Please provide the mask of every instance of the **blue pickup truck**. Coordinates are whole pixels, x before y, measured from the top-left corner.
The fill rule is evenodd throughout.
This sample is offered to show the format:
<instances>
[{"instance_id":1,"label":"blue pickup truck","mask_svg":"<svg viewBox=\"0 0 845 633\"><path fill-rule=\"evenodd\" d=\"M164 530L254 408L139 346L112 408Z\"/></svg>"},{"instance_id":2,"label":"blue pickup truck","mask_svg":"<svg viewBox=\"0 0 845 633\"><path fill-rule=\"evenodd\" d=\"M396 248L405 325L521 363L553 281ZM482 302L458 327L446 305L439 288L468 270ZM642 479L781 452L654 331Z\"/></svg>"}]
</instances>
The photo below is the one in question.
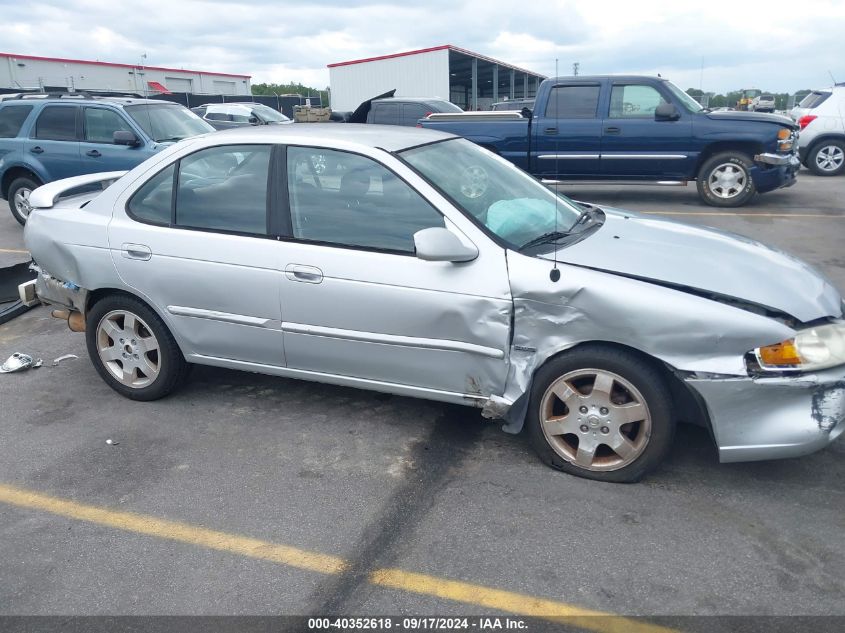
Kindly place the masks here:
<instances>
[{"instance_id":1,"label":"blue pickup truck","mask_svg":"<svg viewBox=\"0 0 845 633\"><path fill-rule=\"evenodd\" d=\"M643 76L580 76L548 79L540 84L532 111L492 113L433 114L420 121L420 126L458 134L491 150L538 177L548 181L605 181L636 183L686 184L695 179L701 200L713 206L736 207L744 204L755 195L794 184L800 164L797 155L797 126L787 117L753 112L710 112L667 79Z\"/></svg>"}]
</instances>

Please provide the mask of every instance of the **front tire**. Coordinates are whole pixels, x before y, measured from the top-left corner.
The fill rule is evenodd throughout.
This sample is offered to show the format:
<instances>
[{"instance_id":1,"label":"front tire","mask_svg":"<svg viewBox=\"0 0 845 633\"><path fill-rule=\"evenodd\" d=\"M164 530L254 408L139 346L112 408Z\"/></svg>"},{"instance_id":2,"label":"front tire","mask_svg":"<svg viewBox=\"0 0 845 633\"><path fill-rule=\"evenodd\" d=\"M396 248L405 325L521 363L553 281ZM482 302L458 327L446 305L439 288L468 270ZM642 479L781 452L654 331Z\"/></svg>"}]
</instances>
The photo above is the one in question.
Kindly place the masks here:
<instances>
[{"instance_id":1,"label":"front tire","mask_svg":"<svg viewBox=\"0 0 845 633\"><path fill-rule=\"evenodd\" d=\"M148 401L160 399L175 390L185 378L188 366L174 338L166 326L154 311L136 298L122 295L113 295L98 301L88 313L86 323L86 342L90 358L100 376L113 389L122 395L133 400Z\"/></svg>"},{"instance_id":2,"label":"front tire","mask_svg":"<svg viewBox=\"0 0 845 633\"><path fill-rule=\"evenodd\" d=\"M29 202L29 198L33 190L40 186L40 183L29 177L19 177L12 181L7 194L9 207L13 216L21 225L25 225L30 211Z\"/></svg>"},{"instance_id":3,"label":"front tire","mask_svg":"<svg viewBox=\"0 0 845 633\"><path fill-rule=\"evenodd\" d=\"M756 189L750 174L752 163L750 157L743 153L731 151L717 154L706 160L702 165L697 176L697 187L700 198L708 205L719 207L738 207L746 204L755 193Z\"/></svg>"},{"instance_id":4,"label":"front tire","mask_svg":"<svg viewBox=\"0 0 845 633\"><path fill-rule=\"evenodd\" d=\"M530 442L542 461L556 469L581 477L603 481L625 483L635 482L663 461L671 446L675 428L670 395L661 374L648 362L634 355L612 347L590 345L577 348L549 361L535 375L528 412L527 426Z\"/></svg>"},{"instance_id":5,"label":"front tire","mask_svg":"<svg viewBox=\"0 0 845 633\"><path fill-rule=\"evenodd\" d=\"M821 176L834 176L842 174L845 170L845 141L835 140L819 142L811 151L806 162L807 167L815 174Z\"/></svg>"}]
</instances>

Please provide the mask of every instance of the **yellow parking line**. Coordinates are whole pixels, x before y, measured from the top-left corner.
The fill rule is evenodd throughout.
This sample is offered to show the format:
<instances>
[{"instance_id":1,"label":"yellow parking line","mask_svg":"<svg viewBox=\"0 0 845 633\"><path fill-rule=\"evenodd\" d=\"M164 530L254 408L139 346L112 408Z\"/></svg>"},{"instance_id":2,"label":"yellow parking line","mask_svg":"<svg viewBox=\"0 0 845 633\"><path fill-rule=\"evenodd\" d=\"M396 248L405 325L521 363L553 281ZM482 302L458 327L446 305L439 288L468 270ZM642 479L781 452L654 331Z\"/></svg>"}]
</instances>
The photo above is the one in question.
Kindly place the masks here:
<instances>
[{"instance_id":1,"label":"yellow parking line","mask_svg":"<svg viewBox=\"0 0 845 633\"><path fill-rule=\"evenodd\" d=\"M845 219L845 215L805 214L771 213L709 212L687 212L665 211L643 211L639 213L651 215L693 216L715 216L738 217L753 217L782 218L801 219L805 218L824 219Z\"/></svg>"},{"instance_id":2,"label":"yellow parking line","mask_svg":"<svg viewBox=\"0 0 845 633\"><path fill-rule=\"evenodd\" d=\"M0 253L25 254L29 254L28 250L0 248Z\"/></svg>"},{"instance_id":3,"label":"yellow parking line","mask_svg":"<svg viewBox=\"0 0 845 633\"><path fill-rule=\"evenodd\" d=\"M325 574L339 574L349 569L349 563L342 558L182 523L130 512L116 511L63 499L0 483L0 503L47 512L52 514L122 530L258 559ZM478 585L395 569L379 569L369 575L369 582L373 585L441 598L519 615L537 617L600 633L677 633L672 629L604 612L585 609L570 604Z\"/></svg>"}]
</instances>

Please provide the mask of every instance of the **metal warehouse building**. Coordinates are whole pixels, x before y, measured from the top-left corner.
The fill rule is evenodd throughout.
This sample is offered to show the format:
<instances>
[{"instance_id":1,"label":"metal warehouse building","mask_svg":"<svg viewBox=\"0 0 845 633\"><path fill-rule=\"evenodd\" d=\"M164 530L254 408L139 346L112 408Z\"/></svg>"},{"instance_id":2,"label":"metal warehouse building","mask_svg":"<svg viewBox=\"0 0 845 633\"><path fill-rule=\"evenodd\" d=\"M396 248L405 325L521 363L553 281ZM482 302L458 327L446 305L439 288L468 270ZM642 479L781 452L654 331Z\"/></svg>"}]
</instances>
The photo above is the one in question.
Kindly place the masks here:
<instances>
[{"instance_id":1,"label":"metal warehouse building","mask_svg":"<svg viewBox=\"0 0 845 633\"><path fill-rule=\"evenodd\" d=\"M467 110L487 109L493 103L507 99L533 98L544 76L452 45L444 45L435 47L364 59L329 64L332 109L343 111L354 110L361 102L396 88L396 96L444 98Z\"/></svg>"},{"instance_id":2,"label":"metal warehouse building","mask_svg":"<svg viewBox=\"0 0 845 633\"><path fill-rule=\"evenodd\" d=\"M224 95L249 94L251 90L250 76L232 74L96 61L80 60L0 53L0 88L18 89L115 91L148 94L172 92L181 92Z\"/></svg>"}]
</instances>

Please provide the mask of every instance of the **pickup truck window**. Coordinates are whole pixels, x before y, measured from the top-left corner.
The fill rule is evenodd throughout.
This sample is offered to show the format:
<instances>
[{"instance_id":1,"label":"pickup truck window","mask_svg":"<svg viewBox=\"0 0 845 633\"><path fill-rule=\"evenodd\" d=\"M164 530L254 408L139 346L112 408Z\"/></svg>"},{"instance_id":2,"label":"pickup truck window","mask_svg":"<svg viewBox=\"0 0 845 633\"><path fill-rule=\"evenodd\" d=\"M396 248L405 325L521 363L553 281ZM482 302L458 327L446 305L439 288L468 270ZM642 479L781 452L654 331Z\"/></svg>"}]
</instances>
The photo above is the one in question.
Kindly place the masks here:
<instances>
[{"instance_id":1,"label":"pickup truck window","mask_svg":"<svg viewBox=\"0 0 845 633\"><path fill-rule=\"evenodd\" d=\"M556 86L552 89L546 107L545 116L549 118L568 119L591 119L596 117L600 89L600 85L573 85L571 86Z\"/></svg>"},{"instance_id":2,"label":"pickup truck window","mask_svg":"<svg viewBox=\"0 0 845 633\"><path fill-rule=\"evenodd\" d=\"M398 154L455 205L515 249L538 237L554 231L570 230L582 211L569 199L554 192L532 177L505 160L464 139L452 139L405 150Z\"/></svg>"},{"instance_id":3,"label":"pickup truck window","mask_svg":"<svg viewBox=\"0 0 845 633\"><path fill-rule=\"evenodd\" d=\"M611 99L609 115L612 118L653 118L656 107L666 102L657 90L650 85L630 84L624 85L614 85L611 92Z\"/></svg>"}]
</instances>

